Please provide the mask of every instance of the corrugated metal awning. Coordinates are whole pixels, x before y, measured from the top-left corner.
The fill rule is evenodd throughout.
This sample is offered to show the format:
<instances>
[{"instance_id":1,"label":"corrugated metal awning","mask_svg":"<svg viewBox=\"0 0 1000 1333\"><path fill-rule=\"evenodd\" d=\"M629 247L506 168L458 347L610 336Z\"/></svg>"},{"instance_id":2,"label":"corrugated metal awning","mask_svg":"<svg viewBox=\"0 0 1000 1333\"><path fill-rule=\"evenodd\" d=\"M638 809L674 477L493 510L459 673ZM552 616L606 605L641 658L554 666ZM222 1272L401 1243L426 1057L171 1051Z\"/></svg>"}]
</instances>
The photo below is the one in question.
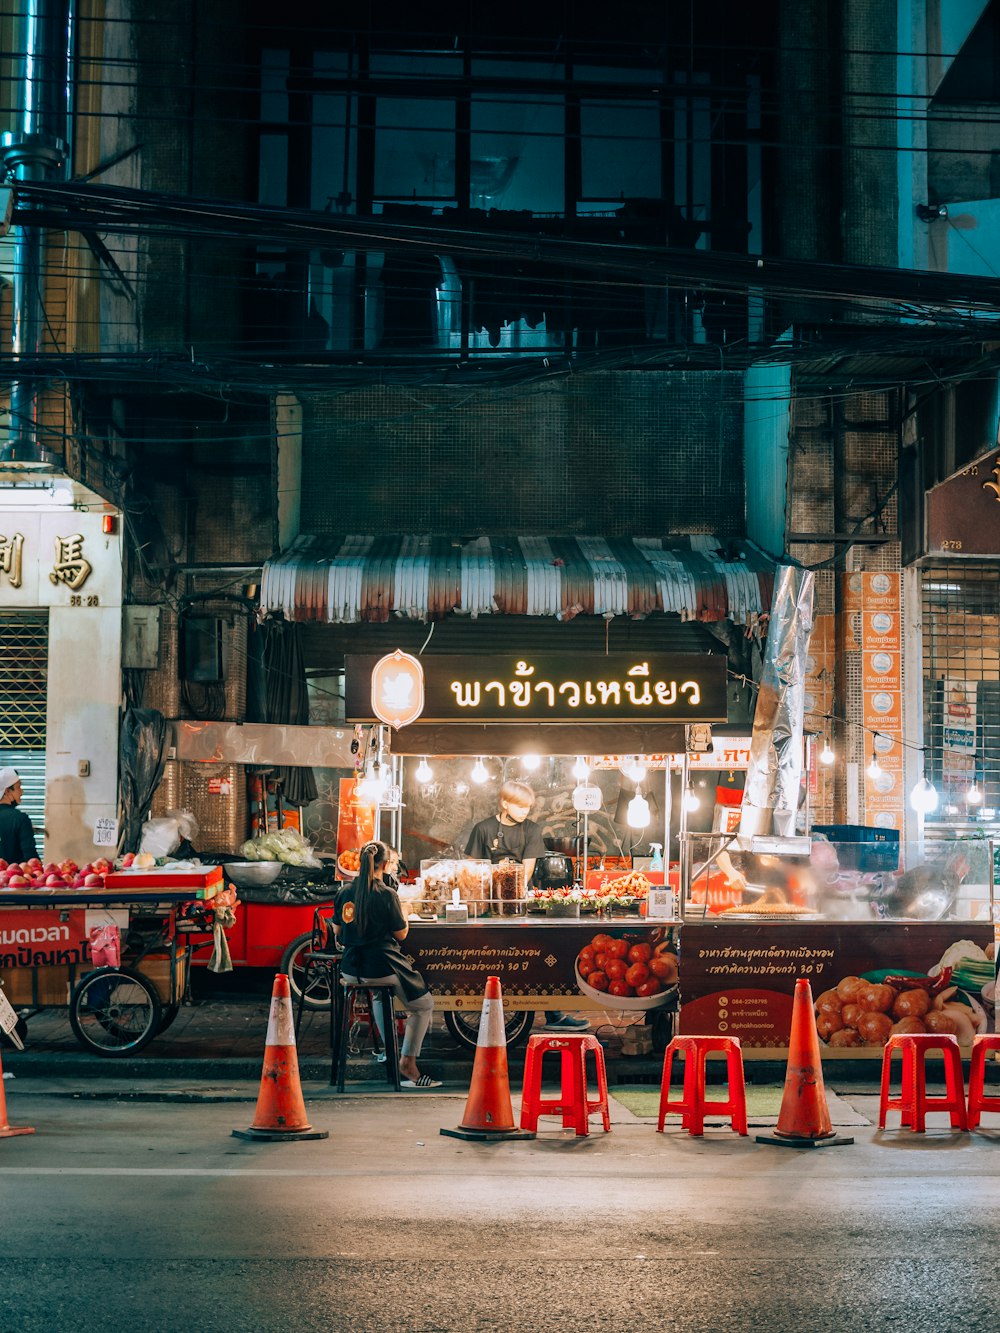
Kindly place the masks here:
<instances>
[{"instance_id":1,"label":"corrugated metal awning","mask_svg":"<svg viewBox=\"0 0 1000 1333\"><path fill-rule=\"evenodd\" d=\"M686 620L729 621L750 626L769 610L774 564L749 543L728 561L715 537L609 539L598 537L481 537L463 542L432 536L313 536L300 536L289 549L265 564L261 587L262 609L290 620L332 623L383 622L396 618L433 622L447 616L514 615L570 620L579 615L644 617L657 612L674 613Z\"/></svg>"}]
</instances>

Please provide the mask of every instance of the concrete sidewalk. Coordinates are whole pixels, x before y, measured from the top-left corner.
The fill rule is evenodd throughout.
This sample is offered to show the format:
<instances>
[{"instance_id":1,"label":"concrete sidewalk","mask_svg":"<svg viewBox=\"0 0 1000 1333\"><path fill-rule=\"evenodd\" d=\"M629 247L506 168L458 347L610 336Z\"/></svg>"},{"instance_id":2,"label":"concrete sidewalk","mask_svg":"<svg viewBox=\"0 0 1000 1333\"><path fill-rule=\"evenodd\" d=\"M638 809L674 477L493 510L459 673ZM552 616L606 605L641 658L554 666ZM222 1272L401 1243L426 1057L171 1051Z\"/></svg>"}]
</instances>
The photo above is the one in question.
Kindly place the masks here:
<instances>
[{"instance_id":1,"label":"concrete sidewalk","mask_svg":"<svg viewBox=\"0 0 1000 1333\"><path fill-rule=\"evenodd\" d=\"M85 1050L74 1037L65 1008L40 1010L29 1017L27 1046L24 1052L4 1048L3 1069L20 1080L176 1081L217 1084L259 1080L270 1004L270 995L241 993L227 996L213 995L181 1007L171 1026L134 1057L106 1058ZM467 1091L475 1052L458 1045L437 1014L420 1058L420 1068L444 1083L446 1091ZM596 1021L592 1029L604 1045L610 1084L660 1083L663 1055L625 1056L621 1049L622 1026ZM306 1010L297 1042L302 1081L328 1087L330 1074L329 1013ZM825 1081L833 1087L878 1092L880 1063L870 1059L828 1061L824 1066ZM360 1050L349 1058L348 1088L352 1093L385 1089L383 1066L375 1062L365 1032L360 1033ZM751 1083L784 1082L786 1062L746 1060L746 1076ZM524 1045L508 1048L508 1062L513 1086L521 1079ZM1000 1065L988 1065L988 1082L1000 1084ZM724 1062L712 1063L709 1078L723 1080ZM539 1014L534 1031L542 1031Z\"/></svg>"},{"instance_id":2,"label":"concrete sidewalk","mask_svg":"<svg viewBox=\"0 0 1000 1333\"><path fill-rule=\"evenodd\" d=\"M85 1050L75 1038L65 1009L46 1009L28 1017L28 1038L24 1052L4 1049L3 1068L21 1078L43 1077L161 1079L191 1078L224 1081L259 1078L270 1003L270 997L247 995L234 998L212 998L182 1007L171 1026L135 1056L106 1058ZM475 1052L458 1045L437 1014L419 1060L422 1069L456 1088L467 1087ZM305 1010L297 1044L302 1080L328 1081L330 1073L329 1012ZM659 1080L663 1056L622 1057L620 1030L608 1024L593 1027L604 1045L610 1067L624 1066L621 1077L608 1070L614 1081L642 1082ZM360 1033L360 1051L350 1057L348 1076L352 1087L370 1082L374 1087L383 1077L381 1065L375 1062L365 1032ZM523 1064L523 1046L509 1048L509 1068L519 1073Z\"/></svg>"}]
</instances>

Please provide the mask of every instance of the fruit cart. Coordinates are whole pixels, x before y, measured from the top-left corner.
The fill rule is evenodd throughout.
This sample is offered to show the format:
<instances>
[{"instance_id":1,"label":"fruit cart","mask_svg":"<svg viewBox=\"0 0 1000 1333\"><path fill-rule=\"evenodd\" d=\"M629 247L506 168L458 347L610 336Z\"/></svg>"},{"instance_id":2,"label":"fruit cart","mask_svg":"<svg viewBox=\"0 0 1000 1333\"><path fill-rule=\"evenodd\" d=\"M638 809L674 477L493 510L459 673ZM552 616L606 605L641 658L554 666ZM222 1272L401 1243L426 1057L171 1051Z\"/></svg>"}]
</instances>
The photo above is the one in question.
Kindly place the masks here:
<instances>
[{"instance_id":1,"label":"fruit cart","mask_svg":"<svg viewBox=\"0 0 1000 1333\"><path fill-rule=\"evenodd\" d=\"M14 1008L31 1013L47 1007L67 1007L71 1027L82 1048L103 1057L123 1057L140 1051L169 1026L177 1014L187 986L192 948L192 929L210 926L223 883L221 872L214 868L178 875L107 874L103 888L43 891L6 890L0 900L0 975L6 996ZM95 932L109 932L121 941L119 961L104 966L91 954Z\"/></svg>"}]
</instances>

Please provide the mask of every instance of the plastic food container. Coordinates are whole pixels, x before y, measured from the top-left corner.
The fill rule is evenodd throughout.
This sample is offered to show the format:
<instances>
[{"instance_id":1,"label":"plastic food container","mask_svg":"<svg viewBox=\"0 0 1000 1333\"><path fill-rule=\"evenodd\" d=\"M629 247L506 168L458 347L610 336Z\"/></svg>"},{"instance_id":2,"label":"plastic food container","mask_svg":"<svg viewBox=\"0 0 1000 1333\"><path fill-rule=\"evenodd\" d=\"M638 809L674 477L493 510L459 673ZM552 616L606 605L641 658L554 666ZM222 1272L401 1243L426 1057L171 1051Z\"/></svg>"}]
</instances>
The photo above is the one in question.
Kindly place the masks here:
<instances>
[{"instance_id":1,"label":"plastic food container","mask_svg":"<svg viewBox=\"0 0 1000 1333\"><path fill-rule=\"evenodd\" d=\"M525 915L527 908L524 878L524 865L506 859L492 866L492 907L501 916Z\"/></svg>"},{"instance_id":2,"label":"plastic food container","mask_svg":"<svg viewBox=\"0 0 1000 1333\"><path fill-rule=\"evenodd\" d=\"M425 914L443 915L445 907L454 901L454 890L458 890L459 902L467 904L470 916L482 915L487 911L491 892L491 866L489 862L469 859L429 859L420 862L420 878L425 886L422 910Z\"/></svg>"}]
</instances>

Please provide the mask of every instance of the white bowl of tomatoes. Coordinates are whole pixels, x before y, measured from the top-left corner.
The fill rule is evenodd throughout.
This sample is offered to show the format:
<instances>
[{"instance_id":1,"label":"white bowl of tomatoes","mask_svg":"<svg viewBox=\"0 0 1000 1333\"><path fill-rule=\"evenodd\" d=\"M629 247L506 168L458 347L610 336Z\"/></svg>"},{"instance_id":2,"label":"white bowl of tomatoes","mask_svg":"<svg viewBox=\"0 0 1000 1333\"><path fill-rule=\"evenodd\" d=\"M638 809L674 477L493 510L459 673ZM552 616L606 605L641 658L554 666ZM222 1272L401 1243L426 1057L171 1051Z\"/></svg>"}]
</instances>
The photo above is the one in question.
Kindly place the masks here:
<instances>
[{"instance_id":1,"label":"white bowl of tomatoes","mask_svg":"<svg viewBox=\"0 0 1000 1333\"><path fill-rule=\"evenodd\" d=\"M647 1010L661 1006L674 996L678 978L678 962L675 944L670 936L664 937L661 929L644 931L597 932L578 954L575 963L576 982L581 992L607 1008L618 1010Z\"/></svg>"}]
</instances>

